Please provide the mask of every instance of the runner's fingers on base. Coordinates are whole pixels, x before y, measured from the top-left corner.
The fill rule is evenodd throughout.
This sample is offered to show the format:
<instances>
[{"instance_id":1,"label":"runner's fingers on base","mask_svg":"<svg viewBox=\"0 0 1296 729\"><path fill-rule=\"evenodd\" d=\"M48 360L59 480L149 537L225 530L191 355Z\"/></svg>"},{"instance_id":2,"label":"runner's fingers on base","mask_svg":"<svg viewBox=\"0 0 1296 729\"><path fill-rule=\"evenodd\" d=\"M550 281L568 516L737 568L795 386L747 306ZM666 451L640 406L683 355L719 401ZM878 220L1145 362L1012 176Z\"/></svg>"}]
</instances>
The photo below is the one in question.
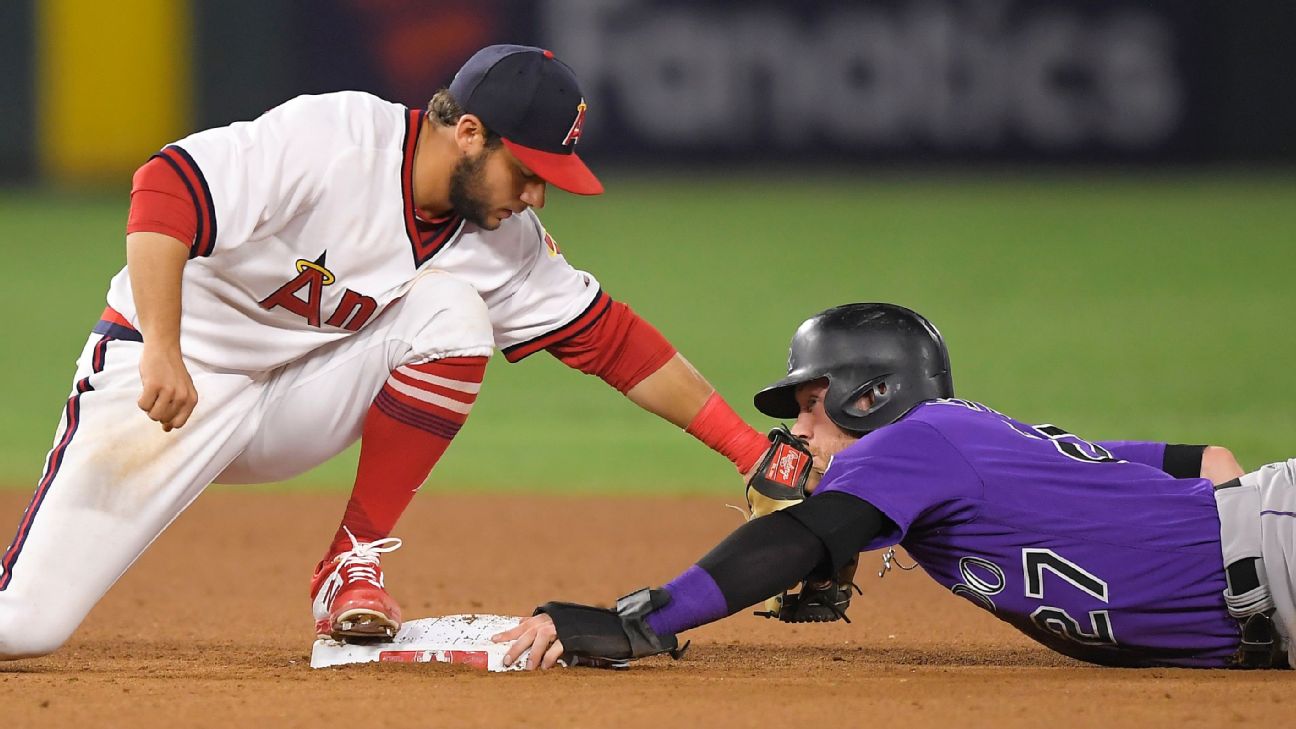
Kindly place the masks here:
<instances>
[{"instance_id":1,"label":"runner's fingers on base","mask_svg":"<svg viewBox=\"0 0 1296 729\"><path fill-rule=\"evenodd\" d=\"M506 653L504 661L507 666L515 663L523 652L532 644L535 638L535 630L525 622L510 631L496 635L493 639L497 642L514 641Z\"/></svg>"},{"instance_id":2,"label":"runner's fingers on base","mask_svg":"<svg viewBox=\"0 0 1296 729\"><path fill-rule=\"evenodd\" d=\"M555 639L551 646L545 652L542 665L542 669L549 669L554 667L563 654L563 647L561 641Z\"/></svg>"},{"instance_id":3,"label":"runner's fingers on base","mask_svg":"<svg viewBox=\"0 0 1296 729\"><path fill-rule=\"evenodd\" d=\"M526 665L526 670L535 670L541 666L544 655L550 644L550 640L546 638L542 631L538 630L531 634L530 651Z\"/></svg>"},{"instance_id":4,"label":"runner's fingers on base","mask_svg":"<svg viewBox=\"0 0 1296 729\"><path fill-rule=\"evenodd\" d=\"M528 670L539 668L547 669L553 667L557 660L562 654L562 647L556 636L556 630L550 622L537 627L533 635L528 662ZM558 651L553 654L553 648L556 644Z\"/></svg>"},{"instance_id":5,"label":"runner's fingers on base","mask_svg":"<svg viewBox=\"0 0 1296 729\"><path fill-rule=\"evenodd\" d=\"M512 629L495 634L491 638L492 642L500 643L510 641L514 642L505 656L505 665L512 665L525 650L536 642L538 632L542 631L546 627L553 631L552 619L548 615L542 614L525 619Z\"/></svg>"},{"instance_id":6,"label":"runner's fingers on base","mask_svg":"<svg viewBox=\"0 0 1296 729\"><path fill-rule=\"evenodd\" d=\"M513 643L506 653L504 660L505 665L513 665L524 651L529 647L534 638L534 633L525 632L512 639Z\"/></svg>"},{"instance_id":7,"label":"runner's fingers on base","mask_svg":"<svg viewBox=\"0 0 1296 729\"><path fill-rule=\"evenodd\" d=\"M524 620L512 629L495 634L490 639L492 642L499 643L515 641L525 633L527 629L527 621ZM506 652L504 660L505 665L512 665L522 650L515 644Z\"/></svg>"}]
</instances>

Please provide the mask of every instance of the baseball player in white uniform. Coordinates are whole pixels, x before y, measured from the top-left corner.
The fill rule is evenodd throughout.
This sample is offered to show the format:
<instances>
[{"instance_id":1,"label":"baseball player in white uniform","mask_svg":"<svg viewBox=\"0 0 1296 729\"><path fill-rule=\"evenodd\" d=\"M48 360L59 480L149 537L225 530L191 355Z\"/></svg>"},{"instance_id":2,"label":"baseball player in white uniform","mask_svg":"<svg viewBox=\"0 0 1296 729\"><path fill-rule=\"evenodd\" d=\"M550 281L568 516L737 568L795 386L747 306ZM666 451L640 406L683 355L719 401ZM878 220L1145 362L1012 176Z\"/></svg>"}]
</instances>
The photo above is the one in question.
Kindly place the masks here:
<instances>
[{"instance_id":1,"label":"baseball player in white uniform","mask_svg":"<svg viewBox=\"0 0 1296 729\"><path fill-rule=\"evenodd\" d=\"M581 372L597 375L644 408L685 429L747 472L768 446L654 328L568 263L531 209L543 207L548 184L579 194L599 194L603 187L574 152L588 108L573 72L549 51L521 46L491 46L476 53L424 112L353 91L295 98L251 121L196 133L164 148L136 173L127 232L127 266L112 279L104 315L85 345L44 472L12 543L0 558L0 659L47 654L63 644L97 601L172 520L210 484L277 481L303 472L362 439L356 482L341 525L310 583L317 633L342 638L391 636L401 625L400 609L385 590L380 555L400 546L390 530L466 419L481 386L487 359L496 347L512 362L544 349Z\"/></svg>"}]
</instances>

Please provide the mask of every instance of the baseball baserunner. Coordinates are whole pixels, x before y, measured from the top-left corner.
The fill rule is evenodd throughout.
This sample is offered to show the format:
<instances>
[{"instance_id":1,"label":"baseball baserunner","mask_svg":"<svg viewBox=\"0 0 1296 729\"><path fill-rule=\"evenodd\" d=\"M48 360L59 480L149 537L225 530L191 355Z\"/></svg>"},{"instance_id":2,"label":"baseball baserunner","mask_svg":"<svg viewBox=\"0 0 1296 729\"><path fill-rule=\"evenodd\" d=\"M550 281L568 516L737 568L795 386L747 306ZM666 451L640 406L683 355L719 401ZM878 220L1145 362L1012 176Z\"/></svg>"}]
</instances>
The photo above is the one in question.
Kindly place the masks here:
<instances>
[{"instance_id":1,"label":"baseball baserunner","mask_svg":"<svg viewBox=\"0 0 1296 729\"><path fill-rule=\"evenodd\" d=\"M755 404L767 416L796 419L792 432L824 471L811 491L782 499L784 506L746 524L665 587L631 593L612 610L548 602L528 621L497 639L516 640L507 659L530 647L536 662L547 666L564 654L624 659L678 650L677 633L728 616L802 581L829 583L863 551L902 546L934 580L1053 650L1089 662L1110 666L1286 667L1296 651L1296 574L1296 459L1245 474L1226 448L1123 441L1088 441L1051 424L1029 425L977 402L955 398L948 351L936 328L912 310L888 304L852 304L828 310L804 322L792 341L787 375L756 395ZM840 589L797 593L789 618L803 608L832 616L846 610ZM762 486L752 498L757 505L775 489Z\"/></svg>"},{"instance_id":2,"label":"baseball baserunner","mask_svg":"<svg viewBox=\"0 0 1296 729\"><path fill-rule=\"evenodd\" d=\"M250 121L196 133L164 148L136 173L127 232L127 265L110 284L107 309L85 345L43 475L0 566L0 659L39 655L61 646L94 604L167 525L212 482L249 483L280 480L312 468L359 438L362 444L355 486L339 528L311 583L316 631L336 637L390 636L402 622L399 607L387 592L380 556L400 544L389 535L402 512L466 420L480 391L488 356L498 347L511 363L545 349L573 368L596 375L646 409L691 433L747 470L766 446L657 330L602 290L591 274L572 268L533 210L544 205L548 184L579 194L598 194L603 186L575 153L589 107L573 71L545 49L493 45L476 53L424 111L355 92L298 97Z\"/></svg>"}]
</instances>

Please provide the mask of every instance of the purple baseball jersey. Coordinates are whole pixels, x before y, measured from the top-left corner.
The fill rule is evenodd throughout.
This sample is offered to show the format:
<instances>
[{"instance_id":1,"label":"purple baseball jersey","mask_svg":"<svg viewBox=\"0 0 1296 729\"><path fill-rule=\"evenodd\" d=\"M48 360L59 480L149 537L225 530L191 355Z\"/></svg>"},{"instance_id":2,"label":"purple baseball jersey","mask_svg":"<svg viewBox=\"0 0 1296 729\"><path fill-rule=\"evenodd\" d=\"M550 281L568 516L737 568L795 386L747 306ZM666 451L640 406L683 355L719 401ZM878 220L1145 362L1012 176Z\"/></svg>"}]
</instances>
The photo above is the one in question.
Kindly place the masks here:
<instances>
[{"instance_id":1,"label":"purple baseball jersey","mask_svg":"<svg viewBox=\"0 0 1296 729\"><path fill-rule=\"evenodd\" d=\"M901 544L932 578L1056 651L1083 660L1106 665L1223 667L1239 644L1239 628L1227 612L1218 516L1209 480L1174 478L1159 469L1165 444L1126 442L1090 443L1050 425L1029 426L974 402L945 399L922 404L900 420L863 438L834 457L816 494L839 490L865 500L887 515L897 528L878 536L866 548L871 550Z\"/></svg>"}]
</instances>

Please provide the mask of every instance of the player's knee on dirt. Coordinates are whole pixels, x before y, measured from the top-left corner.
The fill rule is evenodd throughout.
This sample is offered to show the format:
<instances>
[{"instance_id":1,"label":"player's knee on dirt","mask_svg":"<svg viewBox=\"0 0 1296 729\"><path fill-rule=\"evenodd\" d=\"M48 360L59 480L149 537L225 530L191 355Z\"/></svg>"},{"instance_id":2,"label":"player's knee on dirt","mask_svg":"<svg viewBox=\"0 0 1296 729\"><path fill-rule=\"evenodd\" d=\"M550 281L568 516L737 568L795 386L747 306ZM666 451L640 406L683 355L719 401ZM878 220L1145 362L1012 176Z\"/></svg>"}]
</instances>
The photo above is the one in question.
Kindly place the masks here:
<instances>
[{"instance_id":1,"label":"player's knee on dirt","mask_svg":"<svg viewBox=\"0 0 1296 729\"><path fill-rule=\"evenodd\" d=\"M0 660L10 660L43 656L53 652L63 645L75 629L76 625L62 625L45 611L0 593Z\"/></svg>"},{"instance_id":2,"label":"player's knee on dirt","mask_svg":"<svg viewBox=\"0 0 1296 729\"><path fill-rule=\"evenodd\" d=\"M494 347L494 336L486 305L475 288L462 280L448 274L436 272L420 275L402 301L400 316L407 324L402 328L407 342L410 346L409 361L452 356L488 356Z\"/></svg>"}]
</instances>

